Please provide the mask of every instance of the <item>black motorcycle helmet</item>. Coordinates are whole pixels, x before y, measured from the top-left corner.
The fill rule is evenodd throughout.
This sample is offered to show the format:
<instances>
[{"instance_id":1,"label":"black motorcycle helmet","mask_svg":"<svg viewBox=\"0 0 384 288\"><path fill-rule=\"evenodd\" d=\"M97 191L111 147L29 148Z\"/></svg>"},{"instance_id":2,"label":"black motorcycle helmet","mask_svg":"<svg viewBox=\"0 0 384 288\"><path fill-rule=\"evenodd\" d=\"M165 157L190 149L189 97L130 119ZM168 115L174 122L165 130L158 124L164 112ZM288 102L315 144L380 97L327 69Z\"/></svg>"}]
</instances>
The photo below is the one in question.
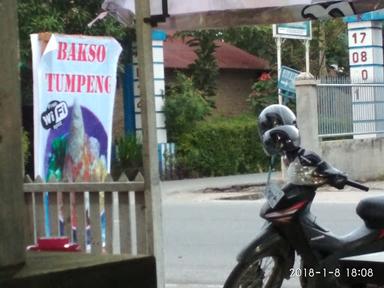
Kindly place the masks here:
<instances>
[{"instance_id":1,"label":"black motorcycle helmet","mask_svg":"<svg viewBox=\"0 0 384 288\"><path fill-rule=\"evenodd\" d=\"M296 128L296 116L287 106L279 104L270 105L263 109L258 118L259 132L261 137L267 131L275 127L285 125L294 125Z\"/></svg>"},{"instance_id":2,"label":"black motorcycle helmet","mask_svg":"<svg viewBox=\"0 0 384 288\"><path fill-rule=\"evenodd\" d=\"M282 155L287 152L291 152L297 150L300 146L300 139L299 130L295 126L291 125L283 125L271 129L265 132L262 137L262 141L263 147L265 151L268 155L274 155L278 154Z\"/></svg>"}]
</instances>

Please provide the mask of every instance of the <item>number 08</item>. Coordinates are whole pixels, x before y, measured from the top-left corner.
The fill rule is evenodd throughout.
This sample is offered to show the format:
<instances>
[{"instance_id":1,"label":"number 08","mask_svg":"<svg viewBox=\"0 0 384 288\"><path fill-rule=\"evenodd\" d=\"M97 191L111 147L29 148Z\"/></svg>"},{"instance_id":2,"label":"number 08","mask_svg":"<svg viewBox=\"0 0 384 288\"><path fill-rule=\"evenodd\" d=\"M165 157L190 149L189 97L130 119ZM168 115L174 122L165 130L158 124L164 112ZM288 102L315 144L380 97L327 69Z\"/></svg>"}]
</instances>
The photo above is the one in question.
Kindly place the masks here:
<instances>
[{"instance_id":1,"label":"number 08","mask_svg":"<svg viewBox=\"0 0 384 288\"><path fill-rule=\"evenodd\" d=\"M365 51L360 52L362 53L354 52L352 55L352 59L353 63L364 62L368 61L367 60L367 52Z\"/></svg>"}]
</instances>

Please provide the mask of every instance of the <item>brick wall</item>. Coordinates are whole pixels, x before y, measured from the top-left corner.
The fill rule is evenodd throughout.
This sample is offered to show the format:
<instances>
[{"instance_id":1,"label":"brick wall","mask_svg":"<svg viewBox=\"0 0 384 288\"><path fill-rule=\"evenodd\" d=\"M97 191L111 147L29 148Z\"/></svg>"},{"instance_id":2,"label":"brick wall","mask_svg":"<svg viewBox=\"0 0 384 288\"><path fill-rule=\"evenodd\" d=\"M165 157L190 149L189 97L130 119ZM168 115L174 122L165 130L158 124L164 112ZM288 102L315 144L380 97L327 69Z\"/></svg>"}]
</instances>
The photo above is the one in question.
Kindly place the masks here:
<instances>
[{"instance_id":1,"label":"brick wall","mask_svg":"<svg viewBox=\"0 0 384 288\"><path fill-rule=\"evenodd\" d=\"M227 69L225 70L221 70L219 75L217 95L215 101L217 109L214 113L221 115L228 116L238 115L250 110L250 106L247 99L251 91L251 87L256 80L259 72L246 70ZM165 76L167 86L174 81L175 70L167 70Z\"/></svg>"}]
</instances>

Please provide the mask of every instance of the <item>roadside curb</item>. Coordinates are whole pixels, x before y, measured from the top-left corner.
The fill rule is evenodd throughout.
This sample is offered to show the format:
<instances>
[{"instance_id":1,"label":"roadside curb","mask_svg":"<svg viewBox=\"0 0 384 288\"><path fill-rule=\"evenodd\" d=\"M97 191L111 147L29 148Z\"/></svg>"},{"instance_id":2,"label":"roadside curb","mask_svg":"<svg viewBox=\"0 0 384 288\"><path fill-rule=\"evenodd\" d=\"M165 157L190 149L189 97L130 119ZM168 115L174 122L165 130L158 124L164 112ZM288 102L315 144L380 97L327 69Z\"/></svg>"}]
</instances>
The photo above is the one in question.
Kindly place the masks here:
<instances>
[{"instance_id":1,"label":"roadside curb","mask_svg":"<svg viewBox=\"0 0 384 288\"><path fill-rule=\"evenodd\" d=\"M195 192L200 193L207 189L222 189L226 190L232 187L243 186L262 186L266 184L268 173L259 173L257 174L238 175L230 176L212 177L180 180L164 181L161 182L161 188L163 192L167 195L171 195L179 193L193 193ZM281 174L278 172L272 174L272 178L275 180L281 179Z\"/></svg>"}]
</instances>

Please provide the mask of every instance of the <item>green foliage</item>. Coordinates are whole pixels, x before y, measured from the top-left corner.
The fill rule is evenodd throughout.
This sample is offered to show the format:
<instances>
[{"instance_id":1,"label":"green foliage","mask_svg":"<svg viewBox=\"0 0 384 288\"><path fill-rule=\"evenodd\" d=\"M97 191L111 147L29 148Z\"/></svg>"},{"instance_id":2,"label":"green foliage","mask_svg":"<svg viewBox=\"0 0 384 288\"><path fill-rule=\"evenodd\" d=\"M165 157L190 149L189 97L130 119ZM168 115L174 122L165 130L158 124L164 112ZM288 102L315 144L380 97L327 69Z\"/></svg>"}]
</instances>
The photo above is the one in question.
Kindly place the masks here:
<instances>
[{"instance_id":1,"label":"green foliage","mask_svg":"<svg viewBox=\"0 0 384 288\"><path fill-rule=\"evenodd\" d=\"M208 104L202 96L201 92L195 88L191 79L181 73L177 73L175 81L169 90L166 94L167 96L165 100L164 111L166 119L166 124L169 142L177 142L180 136L184 133L186 133L194 129L197 122L201 120L209 113L210 109Z\"/></svg>"},{"instance_id":2,"label":"green foliage","mask_svg":"<svg viewBox=\"0 0 384 288\"><path fill-rule=\"evenodd\" d=\"M316 59L317 55L313 52L315 51L321 55L320 50L324 50L324 59L320 58L320 56L317 57L318 61L311 61L311 65L313 65L316 70L314 71L320 71L322 67L320 67L322 64L325 69L332 64L336 64L340 67L344 67L345 68L349 66L348 43L347 24L343 22L342 18L336 18L336 19L327 21L323 20L321 21L317 21L313 23L313 33L315 41L311 41L311 59ZM315 74L320 76L320 73Z\"/></svg>"},{"instance_id":3,"label":"green foliage","mask_svg":"<svg viewBox=\"0 0 384 288\"><path fill-rule=\"evenodd\" d=\"M30 156L31 156L30 147L30 142L28 132L27 132L23 130L22 133L22 146L23 156L24 168L28 164Z\"/></svg>"},{"instance_id":4,"label":"green foliage","mask_svg":"<svg viewBox=\"0 0 384 288\"><path fill-rule=\"evenodd\" d=\"M227 42L231 43L240 48L252 54L265 59L270 62L272 68L276 69L276 45L274 37L273 39L272 25L258 25L256 26L247 26L230 28L222 31L222 38ZM301 41L289 39L286 39L282 47L282 53L283 65L299 70L305 70L305 60L304 62L305 48Z\"/></svg>"},{"instance_id":5,"label":"green foliage","mask_svg":"<svg viewBox=\"0 0 384 288\"><path fill-rule=\"evenodd\" d=\"M77 0L52 0L48 1L44 0L18 0L18 11L20 47L21 75L23 103L32 103L32 78L30 34L34 33L45 32L75 34L112 36L122 43L124 49L127 41L132 37L130 31L124 27L111 17L96 23L90 28L86 25L90 22L100 13L101 0L89 0L85 1Z\"/></svg>"},{"instance_id":6,"label":"green foliage","mask_svg":"<svg viewBox=\"0 0 384 288\"><path fill-rule=\"evenodd\" d=\"M242 49L267 60L271 63L276 63L276 45L274 40L272 36L272 25L256 25L254 26L249 26L229 28L221 32L221 36L224 41L231 43L236 46Z\"/></svg>"},{"instance_id":7,"label":"green foliage","mask_svg":"<svg viewBox=\"0 0 384 288\"><path fill-rule=\"evenodd\" d=\"M348 67L348 51L347 28L341 17L336 19L317 21L312 21L313 37L310 43L310 61L311 73L317 77L320 73L321 65L329 66L331 64L336 64L340 67ZM223 30L219 33L224 41L231 43L238 47L267 60L271 63L271 67L276 67L276 47L275 40L272 35L272 25L256 25L254 26L236 27ZM283 65L302 71L305 71L305 48L302 41L291 39L286 39L282 47L282 53ZM325 59L321 58L324 53Z\"/></svg>"},{"instance_id":8,"label":"green foliage","mask_svg":"<svg viewBox=\"0 0 384 288\"><path fill-rule=\"evenodd\" d=\"M252 91L249 96L248 99L251 105L252 109L255 113L255 115L259 115L262 110L269 105L277 103L278 94L277 87L277 80L272 78L268 78L270 79L256 81L252 86Z\"/></svg>"},{"instance_id":9,"label":"green foliage","mask_svg":"<svg viewBox=\"0 0 384 288\"><path fill-rule=\"evenodd\" d=\"M202 30L200 31L186 32L179 34L183 37L192 37L186 42L190 47L194 48L197 58L189 67L191 71L192 78L194 86L203 93L203 95L212 106L215 104L208 97L215 96L217 88L217 78L219 73L219 69L215 57L215 53L217 46L214 41L218 38L217 31L211 30Z\"/></svg>"},{"instance_id":10,"label":"green foliage","mask_svg":"<svg viewBox=\"0 0 384 288\"><path fill-rule=\"evenodd\" d=\"M252 109L255 113L255 115L259 115L262 110L266 107L272 104L276 104L278 101L278 96L277 79L271 76L267 73L263 73L259 78L252 86L252 91L248 97L248 101L250 102ZM283 97L283 103L289 107L294 111L296 110L295 106L296 102L289 99Z\"/></svg>"},{"instance_id":11,"label":"green foliage","mask_svg":"<svg viewBox=\"0 0 384 288\"><path fill-rule=\"evenodd\" d=\"M142 144L134 135L128 134L120 138L115 141L115 160L113 164L112 173L115 177L119 177L123 172L127 175L130 180L134 180L134 179L139 171L142 171L143 163L143 158L142 154L143 152L143 148Z\"/></svg>"},{"instance_id":12,"label":"green foliage","mask_svg":"<svg viewBox=\"0 0 384 288\"><path fill-rule=\"evenodd\" d=\"M179 167L189 176L199 177L200 176L217 176L259 172L268 170L269 159L264 153L260 141L255 117L249 116L240 116L232 118L215 118L208 121L200 122L193 131L185 134L181 137L178 145L177 162Z\"/></svg>"}]
</instances>

